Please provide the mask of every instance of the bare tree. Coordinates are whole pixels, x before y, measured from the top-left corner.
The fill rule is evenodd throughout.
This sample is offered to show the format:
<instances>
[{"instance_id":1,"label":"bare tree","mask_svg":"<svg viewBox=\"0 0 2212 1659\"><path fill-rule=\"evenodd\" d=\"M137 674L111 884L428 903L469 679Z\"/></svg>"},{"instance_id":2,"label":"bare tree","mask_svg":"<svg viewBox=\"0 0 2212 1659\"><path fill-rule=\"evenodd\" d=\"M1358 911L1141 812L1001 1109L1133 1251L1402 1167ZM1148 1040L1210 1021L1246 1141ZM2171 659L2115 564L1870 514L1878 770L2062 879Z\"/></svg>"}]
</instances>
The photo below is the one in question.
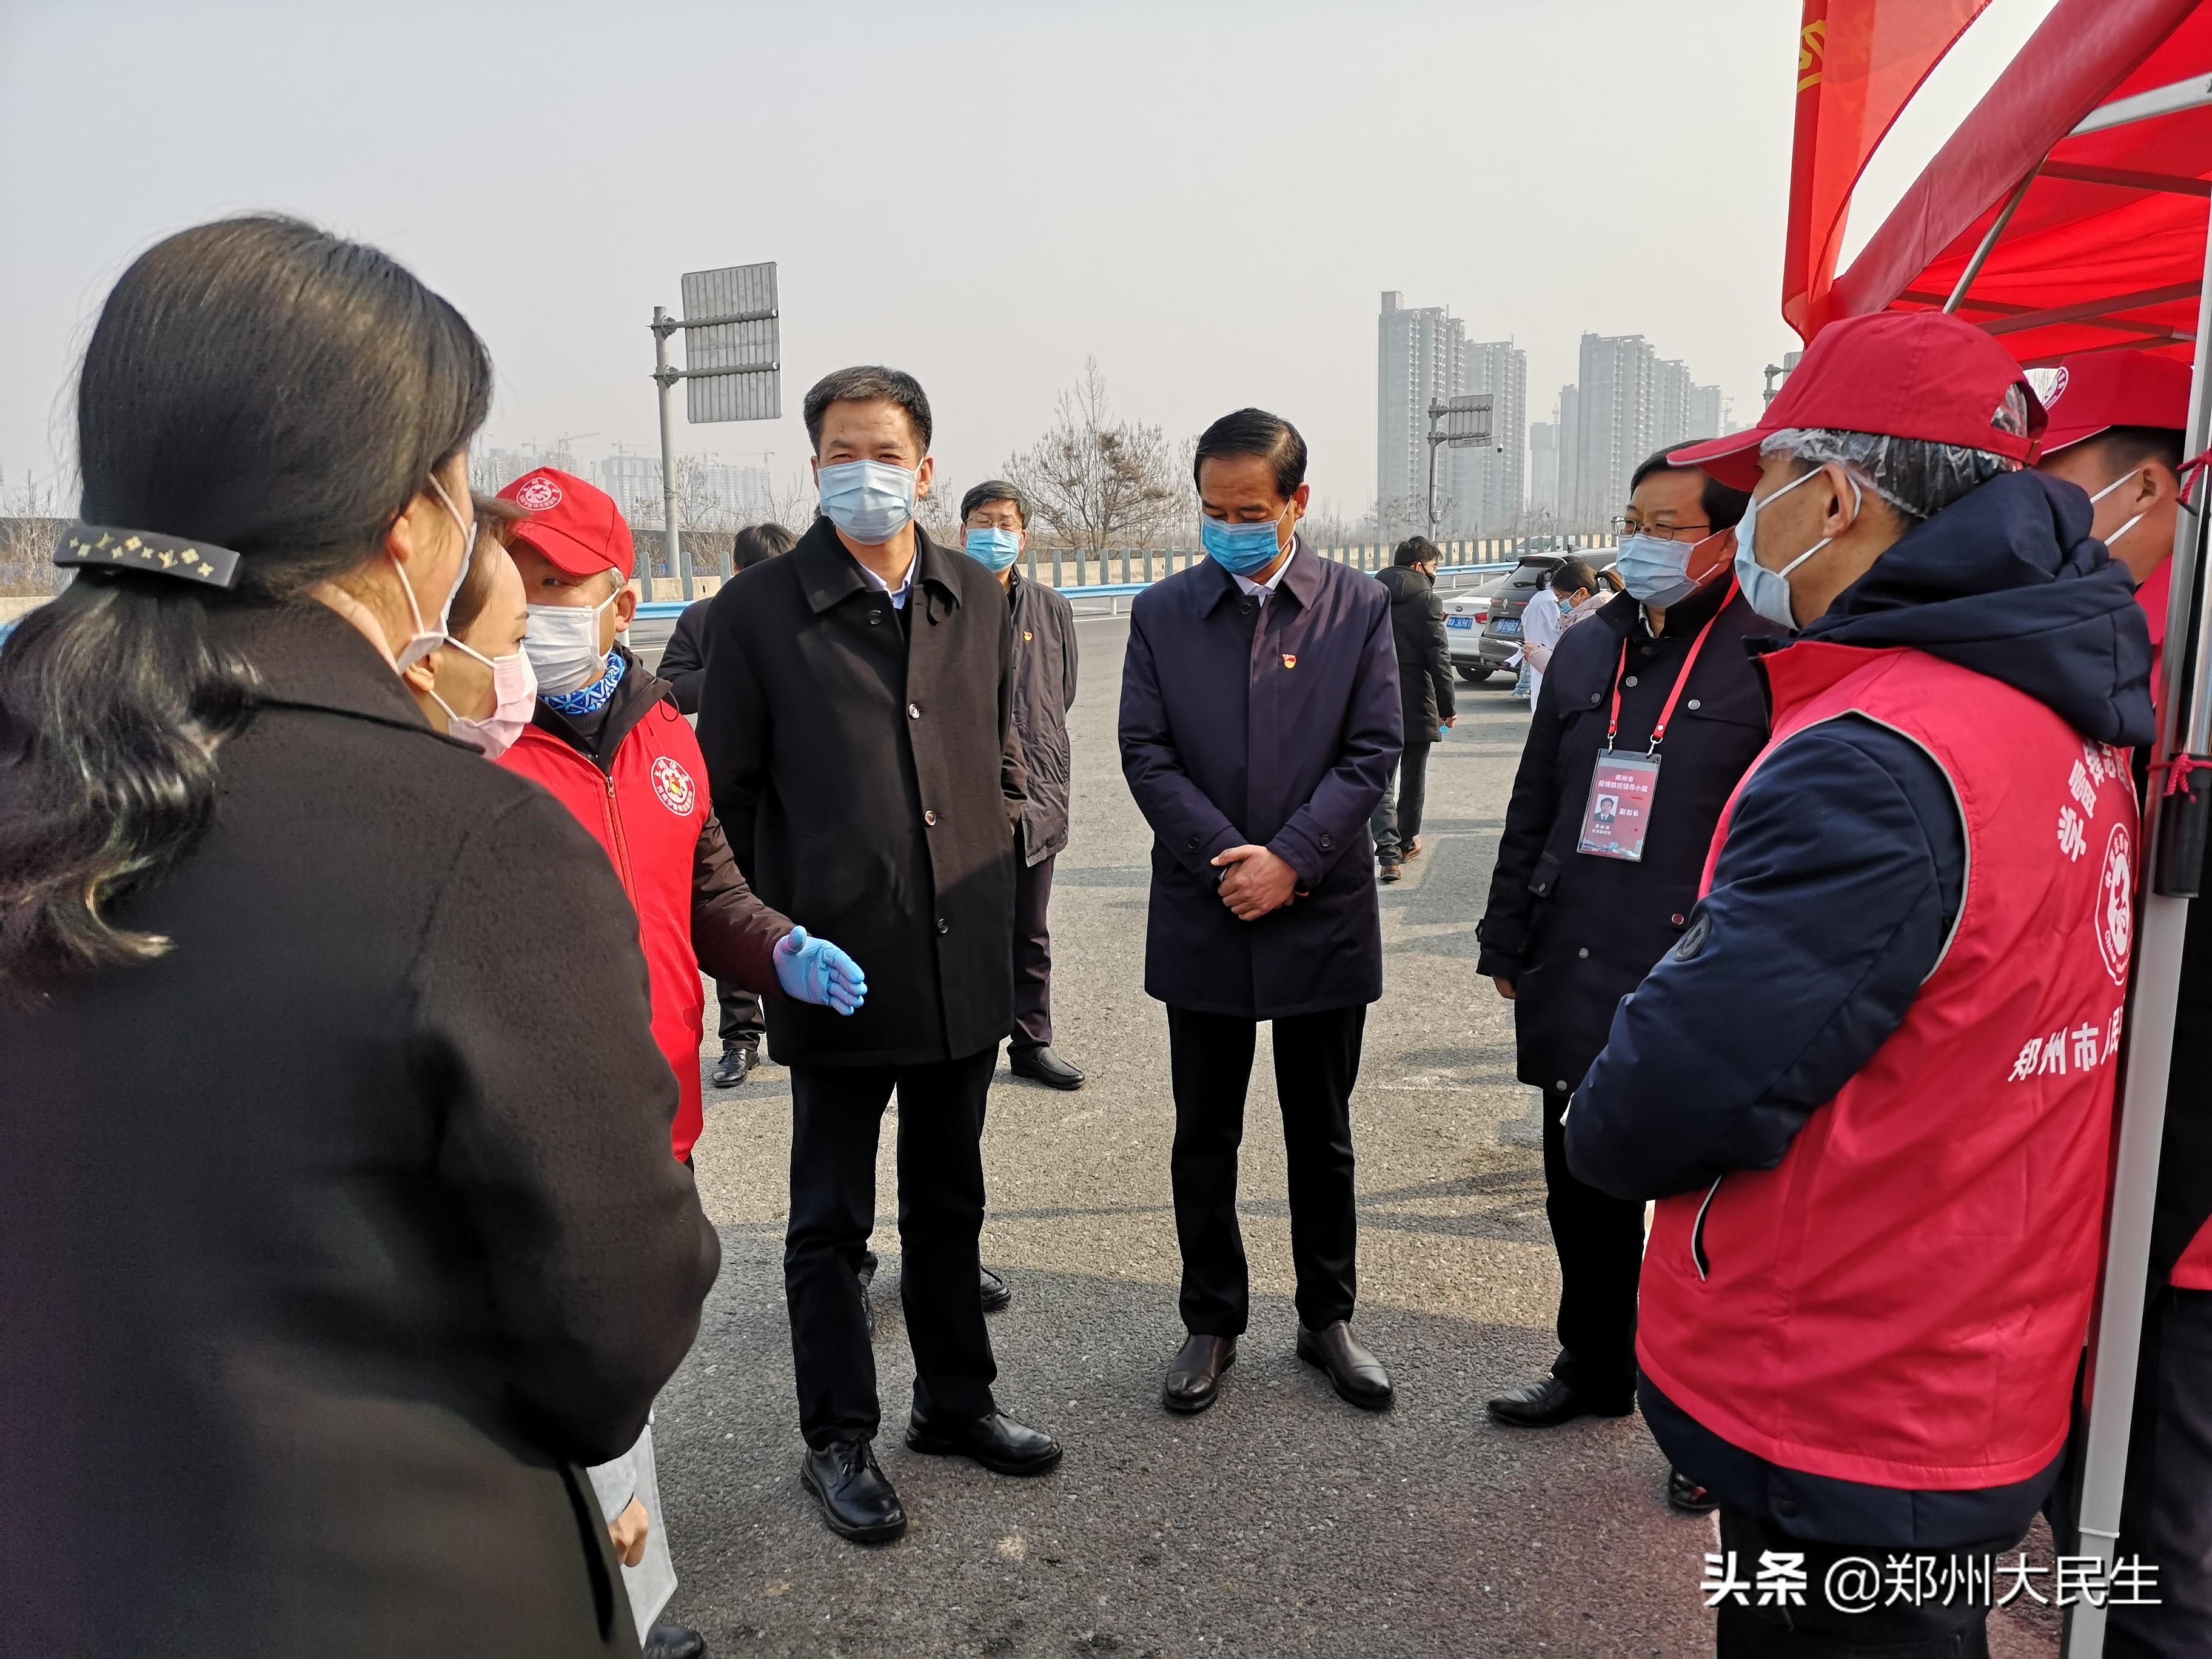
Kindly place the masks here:
<instances>
[{"instance_id":1,"label":"bare tree","mask_svg":"<svg viewBox=\"0 0 2212 1659\"><path fill-rule=\"evenodd\" d=\"M810 475L804 471L789 472L781 483L770 480L764 504L768 521L781 525L796 534L804 534L817 515L818 492Z\"/></svg>"},{"instance_id":2,"label":"bare tree","mask_svg":"<svg viewBox=\"0 0 2212 1659\"><path fill-rule=\"evenodd\" d=\"M1008 458L1004 473L1029 499L1048 536L1090 557L1109 548L1150 544L1190 510L1189 493L1177 471L1175 455L1160 427L1120 420L1115 416L1097 360L1091 357L1075 386L1060 394L1054 424L1029 451Z\"/></svg>"},{"instance_id":3,"label":"bare tree","mask_svg":"<svg viewBox=\"0 0 2212 1659\"><path fill-rule=\"evenodd\" d=\"M915 516L930 538L943 546L956 547L961 544L964 535L957 509L962 491L954 488L940 471L935 477L929 493L917 499Z\"/></svg>"}]
</instances>

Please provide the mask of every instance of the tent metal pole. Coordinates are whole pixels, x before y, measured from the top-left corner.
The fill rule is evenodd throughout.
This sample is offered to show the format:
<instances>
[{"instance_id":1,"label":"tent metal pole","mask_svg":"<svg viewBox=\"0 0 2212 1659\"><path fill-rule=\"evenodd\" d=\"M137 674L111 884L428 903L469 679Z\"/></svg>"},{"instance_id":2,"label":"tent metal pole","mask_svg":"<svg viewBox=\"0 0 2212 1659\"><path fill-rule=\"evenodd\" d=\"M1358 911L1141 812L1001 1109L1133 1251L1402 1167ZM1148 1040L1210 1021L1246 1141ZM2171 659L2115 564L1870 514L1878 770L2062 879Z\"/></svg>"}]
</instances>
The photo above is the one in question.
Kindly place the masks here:
<instances>
[{"instance_id":1,"label":"tent metal pole","mask_svg":"<svg viewBox=\"0 0 2212 1659\"><path fill-rule=\"evenodd\" d=\"M2097 1579L2102 1583L2116 1554L2130 1433L2183 948L2191 900L2160 893L2164 843L2156 830L2166 801L2160 768L2154 768L2144 817L2146 881L2130 1011L2109 1235L2091 1359L2092 1402L2087 1424L2077 1551L2098 1559ZM2191 628L2201 608L2206 579L2202 514L2183 511L2176 526L2166 663L2166 696L2155 757L2162 763L2178 752L2203 753L2212 724L2212 655ZM2065 1659L2102 1659L2107 1608L2085 1603L2073 1607ZM2192 380L2186 453L2195 456L2212 443L2212 387L2201 355ZM2212 226L2207 226L2206 285L2199 295L2197 331L2200 343L2212 328Z\"/></svg>"},{"instance_id":2,"label":"tent metal pole","mask_svg":"<svg viewBox=\"0 0 2212 1659\"><path fill-rule=\"evenodd\" d=\"M2036 177L2040 167L2040 161L2020 182L1978 246L1942 308L1945 314L1956 313L1974 280L1979 274Z\"/></svg>"}]
</instances>

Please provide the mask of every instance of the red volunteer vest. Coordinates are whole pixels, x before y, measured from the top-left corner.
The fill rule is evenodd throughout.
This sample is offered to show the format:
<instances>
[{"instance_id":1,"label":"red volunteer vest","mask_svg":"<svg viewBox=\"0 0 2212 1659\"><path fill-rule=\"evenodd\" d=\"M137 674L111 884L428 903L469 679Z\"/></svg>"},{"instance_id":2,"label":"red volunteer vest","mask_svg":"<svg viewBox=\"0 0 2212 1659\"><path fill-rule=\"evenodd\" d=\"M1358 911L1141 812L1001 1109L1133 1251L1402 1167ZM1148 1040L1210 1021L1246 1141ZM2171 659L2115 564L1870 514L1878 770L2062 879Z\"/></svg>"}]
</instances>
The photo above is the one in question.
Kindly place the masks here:
<instances>
[{"instance_id":1,"label":"red volunteer vest","mask_svg":"<svg viewBox=\"0 0 2212 1659\"><path fill-rule=\"evenodd\" d=\"M679 1085L679 1105L671 1134L674 1157L688 1157L703 1127L699 1071L703 992L690 932L696 842L710 812L703 759L689 723L664 696L625 738L617 752L611 775L562 740L532 725L503 756L500 763L552 792L603 845L640 919L640 941L649 971L653 1035Z\"/></svg>"},{"instance_id":2,"label":"red volunteer vest","mask_svg":"<svg viewBox=\"0 0 2212 1659\"><path fill-rule=\"evenodd\" d=\"M1780 1467L1895 1489L1972 1490L2015 1483L2039 1473L2060 1451L2098 1273L2121 1021L2129 964L2136 805L2124 752L2084 741L2047 708L1999 682L1921 653L1802 642L1765 659L1774 704L1773 735L1721 817L1705 877L1709 890L1737 799L1767 755L1812 725L1856 712L1899 732L1928 751L1948 780L1961 807L1968 855L1965 902L1947 951L1896 1031L1833 1100L1812 1115L1776 1169L1729 1172L1710 1190L1660 1202L1643 1267L1638 1349L1641 1365L1669 1398L1722 1437Z\"/></svg>"}]
</instances>

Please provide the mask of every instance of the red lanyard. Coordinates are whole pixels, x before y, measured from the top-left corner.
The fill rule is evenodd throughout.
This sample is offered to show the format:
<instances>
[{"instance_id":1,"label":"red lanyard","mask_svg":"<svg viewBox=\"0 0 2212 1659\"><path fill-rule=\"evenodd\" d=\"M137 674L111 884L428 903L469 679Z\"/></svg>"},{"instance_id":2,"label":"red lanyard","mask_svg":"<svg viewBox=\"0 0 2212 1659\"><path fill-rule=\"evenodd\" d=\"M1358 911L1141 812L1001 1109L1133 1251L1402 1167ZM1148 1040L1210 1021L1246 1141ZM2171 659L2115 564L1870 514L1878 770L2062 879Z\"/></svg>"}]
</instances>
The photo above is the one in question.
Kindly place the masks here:
<instances>
[{"instance_id":1,"label":"red lanyard","mask_svg":"<svg viewBox=\"0 0 2212 1659\"><path fill-rule=\"evenodd\" d=\"M1647 754L1656 752L1665 734L1672 714L1708 635L1737 592L1737 580L1732 574L1729 586L1720 605L1698 633L1668 694L1652 732ZM1629 640L1624 635L1621 659L1614 677L1605 751L1612 753L1619 726L1621 705L1621 682L1627 667Z\"/></svg>"}]
</instances>

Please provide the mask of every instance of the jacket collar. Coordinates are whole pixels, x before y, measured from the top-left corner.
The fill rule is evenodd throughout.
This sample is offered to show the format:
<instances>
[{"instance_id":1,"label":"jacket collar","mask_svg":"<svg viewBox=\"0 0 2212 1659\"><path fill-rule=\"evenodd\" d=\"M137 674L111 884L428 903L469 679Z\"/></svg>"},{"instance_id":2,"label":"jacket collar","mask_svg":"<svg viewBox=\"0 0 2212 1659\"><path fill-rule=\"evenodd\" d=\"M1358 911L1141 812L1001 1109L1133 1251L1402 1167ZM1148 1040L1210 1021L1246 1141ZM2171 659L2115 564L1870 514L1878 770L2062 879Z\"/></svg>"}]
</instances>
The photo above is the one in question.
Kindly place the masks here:
<instances>
[{"instance_id":1,"label":"jacket collar","mask_svg":"<svg viewBox=\"0 0 2212 1659\"><path fill-rule=\"evenodd\" d=\"M234 651L252 666L258 682L256 701L264 704L314 708L376 722L466 748L431 727L389 664L352 624L326 606L307 598L275 605L244 603L211 604L208 606L208 636L218 647Z\"/></svg>"},{"instance_id":2,"label":"jacket collar","mask_svg":"<svg viewBox=\"0 0 2212 1659\"><path fill-rule=\"evenodd\" d=\"M599 718L594 732L595 741L587 738L584 726L540 700L534 706L532 725L592 761L604 771L611 771L613 758L625 739L658 702L672 695L671 684L653 675L626 646L617 646L626 660L623 678Z\"/></svg>"},{"instance_id":3,"label":"jacket collar","mask_svg":"<svg viewBox=\"0 0 2212 1659\"><path fill-rule=\"evenodd\" d=\"M1301 610L1310 610L1318 597L1324 577L1318 556L1312 553L1299 533L1294 533L1291 556L1274 592L1291 595ZM1208 574L1196 596L1200 616L1208 615L1225 599L1243 599L1243 594L1235 578L1222 566L1209 557L1205 561Z\"/></svg>"},{"instance_id":4,"label":"jacket collar","mask_svg":"<svg viewBox=\"0 0 2212 1659\"><path fill-rule=\"evenodd\" d=\"M812 612L820 614L858 593L872 591L859 563L846 549L830 519L819 516L787 556L795 560L802 592ZM933 540L917 522L915 564L911 574L908 604L927 587L933 610L941 599L948 608L958 606L959 589L948 561L954 556Z\"/></svg>"}]
</instances>

